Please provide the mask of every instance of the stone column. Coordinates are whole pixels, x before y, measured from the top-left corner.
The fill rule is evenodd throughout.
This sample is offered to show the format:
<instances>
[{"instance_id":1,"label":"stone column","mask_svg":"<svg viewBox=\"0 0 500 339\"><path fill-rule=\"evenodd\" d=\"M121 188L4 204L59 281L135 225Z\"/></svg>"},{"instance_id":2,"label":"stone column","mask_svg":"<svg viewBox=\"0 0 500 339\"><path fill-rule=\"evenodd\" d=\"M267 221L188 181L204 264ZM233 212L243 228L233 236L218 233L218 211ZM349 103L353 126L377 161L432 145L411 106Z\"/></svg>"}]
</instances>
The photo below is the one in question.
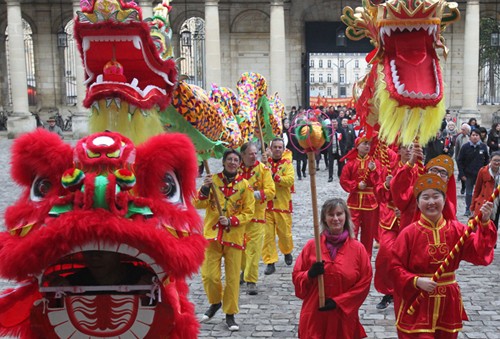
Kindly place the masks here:
<instances>
[{"instance_id":1,"label":"stone column","mask_svg":"<svg viewBox=\"0 0 500 339\"><path fill-rule=\"evenodd\" d=\"M29 110L26 62L24 43L24 38L20 0L7 0L8 43L9 57L9 67L11 83L12 103L13 113L8 119L7 126L9 138L14 138L23 133L31 131L36 128L36 123L35 119L31 114Z\"/></svg>"},{"instance_id":2,"label":"stone column","mask_svg":"<svg viewBox=\"0 0 500 339\"><path fill-rule=\"evenodd\" d=\"M464 44L463 92L462 112L467 114L468 113L477 114L478 73L479 61L479 38L480 16L480 7L479 0L468 0L466 6Z\"/></svg>"},{"instance_id":3,"label":"stone column","mask_svg":"<svg viewBox=\"0 0 500 339\"><path fill-rule=\"evenodd\" d=\"M85 97L86 93L86 88L84 84L85 78L85 72L83 66L81 57L79 52L77 43L74 44L75 51L76 61L76 74L75 74L77 90L77 101L74 113L73 111L72 125L73 139L79 139L89 134L88 130L89 113L87 109L83 105L83 101ZM81 10L79 0L73 0L73 12L75 17L77 11Z\"/></svg>"},{"instance_id":4,"label":"stone column","mask_svg":"<svg viewBox=\"0 0 500 339\"><path fill-rule=\"evenodd\" d=\"M142 19L144 20L145 18L152 17L153 15L153 5L151 0L142 0L138 1L142 11Z\"/></svg>"},{"instance_id":5,"label":"stone column","mask_svg":"<svg viewBox=\"0 0 500 339\"><path fill-rule=\"evenodd\" d=\"M206 36L205 46L206 64L206 89L209 90L212 83L216 83L217 85L221 85L221 56L220 39L219 16L218 0L205 0L205 18L206 30L205 28Z\"/></svg>"},{"instance_id":6,"label":"stone column","mask_svg":"<svg viewBox=\"0 0 500 339\"><path fill-rule=\"evenodd\" d=\"M271 72L270 84L271 92L268 92L269 96L277 92L286 105L286 96L287 92L286 89L287 83L286 74L287 60L286 49L285 26L284 7L283 0L272 0L270 4L270 74Z\"/></svg>"}]
</instances>

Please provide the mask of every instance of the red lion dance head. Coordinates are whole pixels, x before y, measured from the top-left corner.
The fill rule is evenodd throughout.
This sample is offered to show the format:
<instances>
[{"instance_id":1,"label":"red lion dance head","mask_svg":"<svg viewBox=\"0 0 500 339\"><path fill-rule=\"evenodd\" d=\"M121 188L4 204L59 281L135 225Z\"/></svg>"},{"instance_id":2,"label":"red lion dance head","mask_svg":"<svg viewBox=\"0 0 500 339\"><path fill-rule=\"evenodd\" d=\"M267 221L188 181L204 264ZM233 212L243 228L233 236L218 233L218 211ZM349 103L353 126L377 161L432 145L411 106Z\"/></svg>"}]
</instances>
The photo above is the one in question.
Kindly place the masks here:
<instances>
[{"instance_id":1,"label":"red lion dance head","mask_svg":"<svg viewBox=\"0 0 500 339\"><path fill-rule=\"evenodd\" d=\"M0 233L0 277L19 282L18 288L5 291L0 297L0 334L19 335L23 338L114 337L165 338L197 337L198 327L193 305L187 300L188 289L184 278L197 271L203 259L205 240L200 233L201 221L190 201L194 193L197 168L194 149L188 138L181 134L157 135L136 148L128 138L116 133L104 132L91 135L79 141L73 149L61 141L57 135L43 130L38 130L21 137L14 142L12 160L12 177L24 188L21 197L6 212L7 232ZM109 257L114 258L113 266L105 266Z\"/></svg>"}]
</instances>

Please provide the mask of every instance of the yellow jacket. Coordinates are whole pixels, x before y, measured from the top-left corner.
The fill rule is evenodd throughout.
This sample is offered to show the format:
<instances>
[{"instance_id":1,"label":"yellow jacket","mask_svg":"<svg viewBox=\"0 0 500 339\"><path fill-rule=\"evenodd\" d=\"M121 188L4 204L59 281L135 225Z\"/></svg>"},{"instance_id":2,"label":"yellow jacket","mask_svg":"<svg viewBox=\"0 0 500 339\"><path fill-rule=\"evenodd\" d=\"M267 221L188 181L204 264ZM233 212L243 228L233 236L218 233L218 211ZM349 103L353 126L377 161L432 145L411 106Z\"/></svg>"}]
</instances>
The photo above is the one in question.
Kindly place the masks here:
<instances>
[{"instance_id":1,"label":"yellow jacket","mask_svg":"<svg viewBox=\"0 0 500 339\"><path fill-rule=\"evenodd\" d=\"M216 187L216 195L219 201L224 215L230 219L230 226L227 228L219 223L219 213L216 205L212 198L214 193L211 189L209 196L205 196L200 189L194 200L194 206L199 209L203 208L207 209L204 221L204 235L207 240L214 241L226 246L231 246L240 249L245 249L245 226L253 218L255 201L253 193L248 183L241 175L237 175L233 181L228 183L222 173L212 175L213 182Z\"/></svg>"},{"instance_id":2,"label":"yellow jacket","mask_svg":"<svg viewBox=\"0 0 500 339\"><path fill-rule=\"evenodd\" d=\"M267 206L267 202L273 199L276 193L275 186L270 168L257 160L251 167L247 167L242 164L238 172L248 181L250 187L255 191L260 191L260 200L255 200L255 211L251 222L265 223L265 211Z\"/></svg>"},{"instance_id":3,"label":"yellow jacket","mask_svg":"<svg viewBox=\"0 0 500 339\"><path fill-rule=\"evenodd\" d=\"M284 213L293 213L291 194L293 190L295 177L295 173L292 162L290 160L283 158L280 160L276 161L271 158L270 157L268 163L271 168L273 179L276 189L276 194L273 200L268 202L267 210Z\"/></svg>"}]
</instances>

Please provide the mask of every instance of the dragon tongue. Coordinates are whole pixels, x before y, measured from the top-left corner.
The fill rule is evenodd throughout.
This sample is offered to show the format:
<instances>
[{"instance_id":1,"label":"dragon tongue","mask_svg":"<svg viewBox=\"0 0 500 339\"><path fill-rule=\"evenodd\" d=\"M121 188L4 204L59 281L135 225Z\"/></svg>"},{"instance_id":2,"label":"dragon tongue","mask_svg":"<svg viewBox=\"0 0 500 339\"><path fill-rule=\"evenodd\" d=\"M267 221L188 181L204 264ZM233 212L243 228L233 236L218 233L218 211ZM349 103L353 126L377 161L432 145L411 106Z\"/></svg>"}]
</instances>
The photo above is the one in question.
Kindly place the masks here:
<instances>
[{"instance_id":1,"label":"dragon tongue","mask_svg":"<svg viewBox=\"0 0 500 339\"><path fill-rule=\"evenodd\" d=\"M434 53L429 52L434 50L432 46L426 46L431 42L425 31L415 31L399 33L394 45L394 55L389 57L394 60L399 81L409 93L414 92L414 93L433 94L436 90L436 71L434 67Z\"/></svg>"}]
</instances>

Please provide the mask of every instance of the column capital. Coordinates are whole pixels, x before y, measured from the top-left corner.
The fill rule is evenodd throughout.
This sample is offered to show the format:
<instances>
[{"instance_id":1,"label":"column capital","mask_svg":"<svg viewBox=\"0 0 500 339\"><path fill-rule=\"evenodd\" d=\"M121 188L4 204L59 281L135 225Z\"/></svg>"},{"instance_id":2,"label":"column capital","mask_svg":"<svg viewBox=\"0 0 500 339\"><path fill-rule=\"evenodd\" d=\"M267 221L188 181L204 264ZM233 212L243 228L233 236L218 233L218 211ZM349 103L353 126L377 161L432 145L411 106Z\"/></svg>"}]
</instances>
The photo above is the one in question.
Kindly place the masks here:
<instances>
[{"instance_id":1,"label":"column capital","mask_svg":"<svg viewBox=\"0 0 500 339\"><path fill-rule=\"evenodd\" d=\"M472 5L478 5L480 4L480 0L467 0L467 6Z\"/></svg>"},{"instance_id":2,"label":"column capital","mask_svg":"<svg viewBox=\"0 0 500 339\"><path fill-rule=\"evenodd\" d=\"M218 6L219 4L219 0L205 0L205 6Z\"/></svg>"},{"instance_id":3,"label":"column capital","mask_svg":"<svg viewBox=\"0 0 500 339\"><path fill-rule=\"evenodd\" d=\"M271 0L270 3L271 6L284 6L284 0Z\"/></svg>"},{"instance_id":4,"label":"column capital","mask_svg":"<svg viewBox=\"0 0 500 339\"><path fill-rule=\"evenodd\" d=\"M6 0L7 7L8 6L20 6L20 0Z\"/></svg>"}]
</instances>

